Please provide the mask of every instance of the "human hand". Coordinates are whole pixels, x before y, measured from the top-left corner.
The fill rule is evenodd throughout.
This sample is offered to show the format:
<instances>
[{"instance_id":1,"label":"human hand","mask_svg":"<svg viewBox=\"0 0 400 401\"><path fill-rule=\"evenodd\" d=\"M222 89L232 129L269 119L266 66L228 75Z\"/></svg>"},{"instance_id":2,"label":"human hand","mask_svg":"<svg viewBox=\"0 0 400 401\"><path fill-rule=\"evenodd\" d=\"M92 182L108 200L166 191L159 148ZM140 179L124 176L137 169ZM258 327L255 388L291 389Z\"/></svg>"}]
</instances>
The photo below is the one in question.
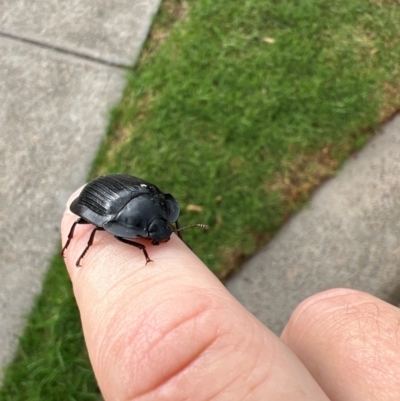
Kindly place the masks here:
<instances>
[{"instance_id":1,"label":"human hand","mask_svg":"<svg viewBox=\"0 0 400 401\"><path fill-rule=\"evenodd\" d=\"M149 241L143 241L153 262L146 265L141 251L118 241L106 232L97 232L94 243L82 261L82 268L76 268L75 263L85 247L93 226L81 225L76 228L74 237L65 253L65 261L73 284L74 292L80 311L85 339L94 371L105 400L192 400L268 400L303 401L326 400L339 401L400 400L400 310L368 294L352 290L336 289L317 294L303 302L296 308L280 339L264 326L235 300L218 280L175 234L167 244L153 247ZM70 228L77 217L67 210L62 221L62 237L64 245Z\"/></svg>"}]
</instances>

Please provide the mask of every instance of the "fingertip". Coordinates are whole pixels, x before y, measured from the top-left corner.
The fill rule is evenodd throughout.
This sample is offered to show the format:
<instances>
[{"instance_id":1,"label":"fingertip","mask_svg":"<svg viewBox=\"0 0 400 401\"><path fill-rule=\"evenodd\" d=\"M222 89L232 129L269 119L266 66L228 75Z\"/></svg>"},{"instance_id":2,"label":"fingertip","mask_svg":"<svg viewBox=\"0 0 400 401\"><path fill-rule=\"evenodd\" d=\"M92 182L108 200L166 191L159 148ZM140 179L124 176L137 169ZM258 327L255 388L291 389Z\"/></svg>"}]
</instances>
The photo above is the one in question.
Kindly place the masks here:
<instances>
[{"instance_id":1,"label":"fingertip","mask_svg":"<svg viewBox=\"0 0 400 401\"><path fill-rule=\"evenodd\" d=\"M315 325L318 325L323 314L330 313L334 308L341 307L345 299L361 297L368 294L356 290L344 288L334 288L313 295L305 299L296 307L291 316L281 335L281 339L289 342L292 335L298 339L299 335Z\"/></svg>"},{"instance_id":2,"label":"fingertip","mask_svg":"<svg viewBox=\"0 0 400 401\"><path fill-rule=\"evenodd\" d=\"M307 299L297 307L283 333L281 338L303 363L331 399L367 399L372 392L376 395L375 399L399 399L399 351L397 343L400 313L398 308L362 291L340 288L322 292Z\"/></svg>"}]
</instances>

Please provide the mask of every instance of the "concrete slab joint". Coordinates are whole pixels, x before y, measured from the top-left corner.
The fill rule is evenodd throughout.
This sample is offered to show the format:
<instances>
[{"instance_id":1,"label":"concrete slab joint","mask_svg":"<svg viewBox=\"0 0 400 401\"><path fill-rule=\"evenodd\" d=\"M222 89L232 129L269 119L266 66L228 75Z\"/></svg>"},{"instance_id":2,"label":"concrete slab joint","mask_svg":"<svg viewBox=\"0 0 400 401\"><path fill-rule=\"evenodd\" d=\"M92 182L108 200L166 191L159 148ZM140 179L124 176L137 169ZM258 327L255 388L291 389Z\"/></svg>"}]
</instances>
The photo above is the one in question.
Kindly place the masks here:
<instances>
[{"instance_id":1,"label":"concrete slab joint","mask_svg":"<svg viewBox=\"0 0 400 401\"><path fill-rule=\"evenodd\" d=\"M116 0L112 1L100 0L74 0L70 1L52 0L5 0L0 3L0 34L59 49L114 65L119 65L129 67L136 61L149 30L153 16L156 14L161 0Z\"/></svg>"}]
</instances>

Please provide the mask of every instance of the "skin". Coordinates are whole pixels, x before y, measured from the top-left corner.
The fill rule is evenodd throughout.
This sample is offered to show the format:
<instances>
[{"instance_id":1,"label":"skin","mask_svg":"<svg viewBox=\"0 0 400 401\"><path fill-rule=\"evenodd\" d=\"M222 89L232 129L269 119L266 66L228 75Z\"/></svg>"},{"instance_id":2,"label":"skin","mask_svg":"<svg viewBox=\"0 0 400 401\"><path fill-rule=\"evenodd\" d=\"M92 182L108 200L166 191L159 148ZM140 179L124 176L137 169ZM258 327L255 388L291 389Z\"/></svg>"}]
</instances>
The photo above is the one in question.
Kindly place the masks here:
<instances>
[{"instance_id":1,"label":"skin","mask_svg":"<svg viewBox=\"0 0 400 401\"><path fill-rule=\"evenodd\" d=\"M400 400L400 314L399 309L363 292L345 289L334 289L317 294L302 302L293 313L281 337L277 337L237 302L209 270L174 233L167 244L152 246L149 241L142 241L154 262L146 265L142 251L121 243L106 232L97 232L94 243L82 261L82 268L75 268L75 262L86 245L92 225L77 226L74 238L65 253L65 260L81 315L83 330L92 365L104 398L111 401L186 400L196 401L221 400L349 401ZM64 245L71 225L78 217L67 210L62 219L62 239Z\"/></svg>"}]
</instances>

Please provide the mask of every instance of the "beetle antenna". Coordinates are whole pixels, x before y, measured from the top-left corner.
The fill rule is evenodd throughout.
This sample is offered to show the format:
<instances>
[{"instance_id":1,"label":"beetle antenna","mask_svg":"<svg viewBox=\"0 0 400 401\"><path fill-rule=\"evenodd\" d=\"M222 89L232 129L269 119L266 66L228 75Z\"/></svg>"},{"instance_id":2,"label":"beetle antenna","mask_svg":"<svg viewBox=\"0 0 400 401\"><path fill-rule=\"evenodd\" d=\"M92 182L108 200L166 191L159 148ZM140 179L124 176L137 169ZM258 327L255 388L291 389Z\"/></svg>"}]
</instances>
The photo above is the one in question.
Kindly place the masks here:
<instances>
[{"instance_id":1,"label":"beetle antenna","mask_svg":"<svg viewBox=\"0 0 400 401\"><path fill-rule=\"evenodd\" d=\"M209 226L204 224L194 224L189 226L178 228L175 229L176 232L184 230L190 228L194 227L198 227L206 230L209 229Z\"/></svg>"}]
</instances>

